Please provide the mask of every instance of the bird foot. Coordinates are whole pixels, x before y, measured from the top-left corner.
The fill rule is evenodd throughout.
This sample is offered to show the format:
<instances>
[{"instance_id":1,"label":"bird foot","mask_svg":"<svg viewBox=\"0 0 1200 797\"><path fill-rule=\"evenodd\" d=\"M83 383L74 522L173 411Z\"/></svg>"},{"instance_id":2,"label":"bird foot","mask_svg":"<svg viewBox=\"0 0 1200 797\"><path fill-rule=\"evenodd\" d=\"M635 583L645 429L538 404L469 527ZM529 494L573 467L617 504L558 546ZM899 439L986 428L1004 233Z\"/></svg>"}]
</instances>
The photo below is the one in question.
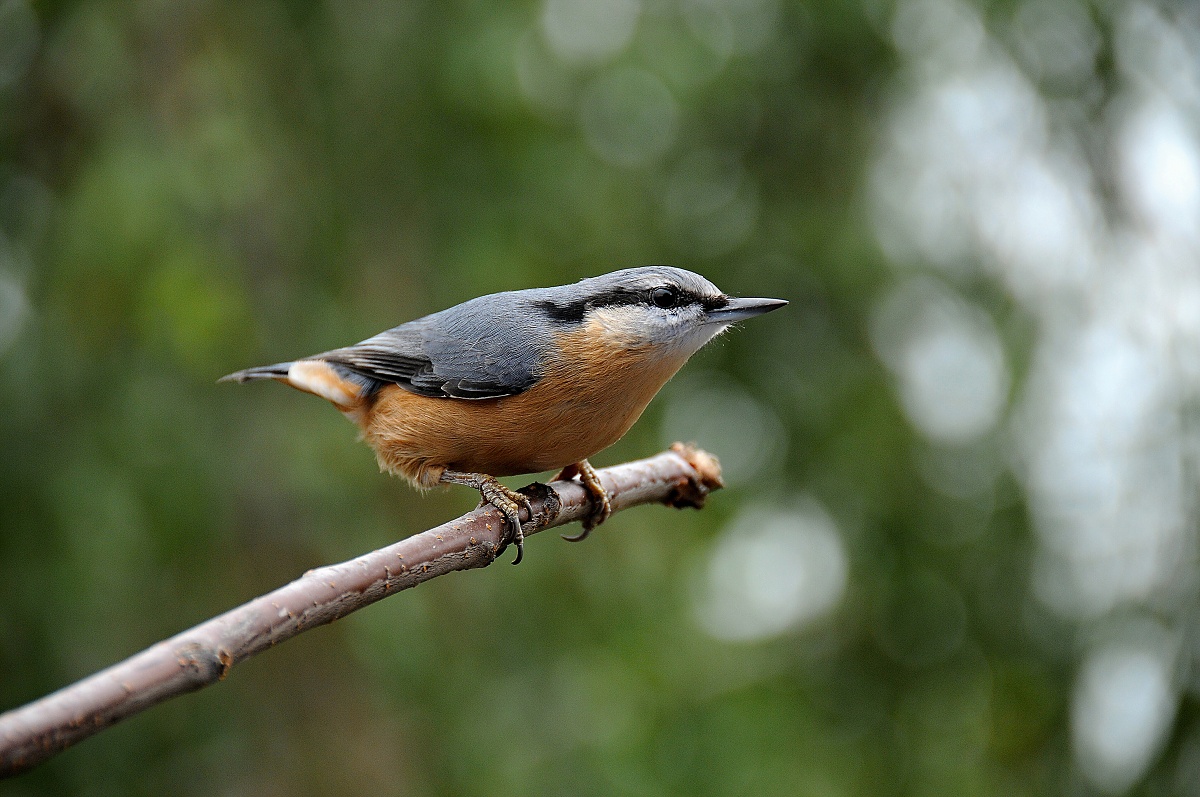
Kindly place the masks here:
<instances>
[{"instance_id":1,"label":"bird foot","mask_svg":"<svg viewBox=\"0 0 1200 797\"><path fill-rule=\"evenodd\" d=\"M520 519L520 510L524 509L530 518L528 522L534 528L538 528L545 519L535 514L528 496L509 488L492 476L486 474L451 471L444 471L439 479L442 483L457 484L471 487L479 491L482 499L480 507L489 504L497 509L505 518L508 532L502 539L502 544L499 553L511 542L517 547L517 554L512 564L519 564L523 558L524 531Z\"/></svg>"},{"instance_id":2,"label":"bird foot","mask_svg":"<svg viewBox=\"0 0 1200 797\"><path fill-rule=\"evenodd\" d=\"M597 472L586 459L566 467L556 476L554 480L571 480L578 476L582 485L589 494L593 508L591 514L582 520L583 530L575 536L561 535L564 540L575 542L584 540L594 528L602 523L610 516L612 511L610 499L599 478Z\"/></svg>"}]
</instances>

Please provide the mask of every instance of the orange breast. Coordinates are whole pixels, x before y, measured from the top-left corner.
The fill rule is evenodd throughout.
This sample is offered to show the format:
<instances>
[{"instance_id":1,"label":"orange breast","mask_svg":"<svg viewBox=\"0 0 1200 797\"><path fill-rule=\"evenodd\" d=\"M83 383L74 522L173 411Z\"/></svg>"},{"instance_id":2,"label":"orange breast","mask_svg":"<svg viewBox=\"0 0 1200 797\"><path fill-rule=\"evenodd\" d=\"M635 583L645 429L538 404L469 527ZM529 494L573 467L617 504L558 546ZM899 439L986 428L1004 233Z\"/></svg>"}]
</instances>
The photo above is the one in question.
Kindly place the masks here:
<instances>
[{"instance_id":1,"label":"orange breast","mask_svg":"<svg viewBox=\"0 0 1200 797\"><path fill-rule=\"evenodd\" d=\"M358 419L367 442L374 448L382 467L409 479L419 487L434 487L445 468L503 476L557 469L591 456L623 437L664 383L682 366L688 356L622 344L592 326L560 337L557 356L548 363L540 381L523 394L496 399L468 400L419 396L394 385L385 386Z\"/></svg>"}]
</instances>

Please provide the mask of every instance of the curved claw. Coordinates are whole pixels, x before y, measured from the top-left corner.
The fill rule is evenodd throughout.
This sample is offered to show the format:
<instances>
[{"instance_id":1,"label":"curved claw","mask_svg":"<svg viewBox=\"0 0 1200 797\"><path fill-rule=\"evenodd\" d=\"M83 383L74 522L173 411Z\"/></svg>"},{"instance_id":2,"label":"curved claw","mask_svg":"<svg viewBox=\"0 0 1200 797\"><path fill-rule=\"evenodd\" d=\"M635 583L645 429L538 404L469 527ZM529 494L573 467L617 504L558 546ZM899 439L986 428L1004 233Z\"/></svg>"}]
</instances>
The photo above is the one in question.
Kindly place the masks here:
<instances>
[{"instance_id":1,"label":"curved claw","mask_svg":"<svg viewBox=\"0 0 1200 797\"><path fill-rule=\"evenodd\" d=\"M585 524L583 529L578 535L559 535L564 540L570 542L578 542L587 538L592 530Z\"/></svg>"},{"instance_id":2,"label":"curved claw","mask_svg":"<svg viewBox=\"0 0 1200 797\"><path fill-rule=\"evenodd\" d=\"M532 507L528 499L523 495L507 489L497 481L498 486L505 489L506 493L504 497L512 499L510 512L504 507L499 507L509 523L512 539L517 549L517 554L511 564L518 565L523 559L523 545L524 535L519 516L519 507L526 510L532 522L535 522ZM491 503L497 507L496 501L492 498Z\"/></svg>"},{"instance_id":3,"label":"curved claw","mask_svg":"<svg viewBox=\"0 0 1200 797\"><path fill-rule=\"evenodd\" d=\"M495 485L506 491L499 494L487 488L492 486L488 485L480 491L485 500L497 508L504 516L509 527L510 532L506 541L510 541L516 546L517 552L512 564L517 566L523 559L523 547L524 535L519 516L519 508L524 507L532 519L533 514L528 499L518 493L509 490L497 481Z\"/></svg>"},{"instance_id":4,"label":"curved claw","mask_svg":"<svg viewBox=\"0 0 1200 797\"><path fill-rule=\"evenodd\" d=\"M605 521L611 514L611 505L609 497L601 482L595 470L586 459L566 467L560 475L570 479L578 475L582 484L589 495L593 507L591 515L584 519L582 531L576 535L559 535L565 540L571 542L578 542L586 539L594 528Z\"/></svg>"},{"instance_id":5,"label":"curved claw","mask_svg":"<svg viewBox=\"0 0 1200 797\"><path fill-rule=\"evenodd\" d=\"M506 519L509 532L501 541L506 546L510 541L517 547L517 555L511 564L519 564L523 558L523 547L524 535L520 517L520 509L524 508L530 516L531 522L536 522L531 504L526 496L508 488L493 477L487 474L444 471L440 478L442 482L469 486L480 491L482 503L489 504L496 508Z\"/></svg>"}]
</instances>

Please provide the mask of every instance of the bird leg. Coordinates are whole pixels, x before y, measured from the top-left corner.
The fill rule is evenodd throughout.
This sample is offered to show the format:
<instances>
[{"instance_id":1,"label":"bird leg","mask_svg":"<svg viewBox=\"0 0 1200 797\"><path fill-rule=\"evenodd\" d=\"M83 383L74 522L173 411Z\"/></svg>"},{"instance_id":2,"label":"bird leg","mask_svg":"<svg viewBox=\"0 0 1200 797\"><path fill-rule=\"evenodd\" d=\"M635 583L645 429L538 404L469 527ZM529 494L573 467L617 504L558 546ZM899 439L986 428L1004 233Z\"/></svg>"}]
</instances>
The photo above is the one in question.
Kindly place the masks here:
<instances>
[{"instance_id":1,"label":"bird leg","mask_svg":"<svg viewBox=\"0 0 1200 797\"><path fill-rule=\"evenodd\" d=\"M584 540L594 528L605 521L611 514L611 504L607 493L601 483L597 473L588 461L585 459L566 467L553 480L571 480L578 476L582 485L589 494L593 508L592 513L582 521L583 531L575 536L562 535L564 540L575 542Z\"/></svg>"},{"instance_id":2,"label":"bird leg","mask_svg":"<svg viewBox=\"0 0 1200 797\"><path fill-rule=\"evenodd\" d=\"M531 523L537 523L531 503L526 496L505 486L494 477L486 474L445 470L439 480L444 483L457 484L472 487L480 492L482 499L480 506L491 504L505 517L508 527L508 534L501 540L505 546L510 542L516 544L517 554L512 564L519 564L523 557L523 547L524 535L519 514L522 507L528 512Z\"/></svg>"}]
</instances>

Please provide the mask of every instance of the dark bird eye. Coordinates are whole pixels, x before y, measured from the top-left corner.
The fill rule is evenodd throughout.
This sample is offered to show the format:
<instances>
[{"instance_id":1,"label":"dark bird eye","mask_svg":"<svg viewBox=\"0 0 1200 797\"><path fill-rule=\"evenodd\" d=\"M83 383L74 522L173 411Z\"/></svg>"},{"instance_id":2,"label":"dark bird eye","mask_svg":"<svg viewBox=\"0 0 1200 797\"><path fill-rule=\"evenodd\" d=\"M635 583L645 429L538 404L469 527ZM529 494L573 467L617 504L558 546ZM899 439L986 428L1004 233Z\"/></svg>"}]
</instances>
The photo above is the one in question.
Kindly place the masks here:
<instances>
[{"instance_id":1,"label":"dark bird eye","mask_svg":"<svg viewBox=\"0 0 1200 797\"><path fill-rule=\"evenodd\" d=\"M677 304L678 294L676 290L666 287L654 288L650 293L650 298L652 303L657 307L663 309L669 309L673 307Z\"/></svg>"}]
</instances>

